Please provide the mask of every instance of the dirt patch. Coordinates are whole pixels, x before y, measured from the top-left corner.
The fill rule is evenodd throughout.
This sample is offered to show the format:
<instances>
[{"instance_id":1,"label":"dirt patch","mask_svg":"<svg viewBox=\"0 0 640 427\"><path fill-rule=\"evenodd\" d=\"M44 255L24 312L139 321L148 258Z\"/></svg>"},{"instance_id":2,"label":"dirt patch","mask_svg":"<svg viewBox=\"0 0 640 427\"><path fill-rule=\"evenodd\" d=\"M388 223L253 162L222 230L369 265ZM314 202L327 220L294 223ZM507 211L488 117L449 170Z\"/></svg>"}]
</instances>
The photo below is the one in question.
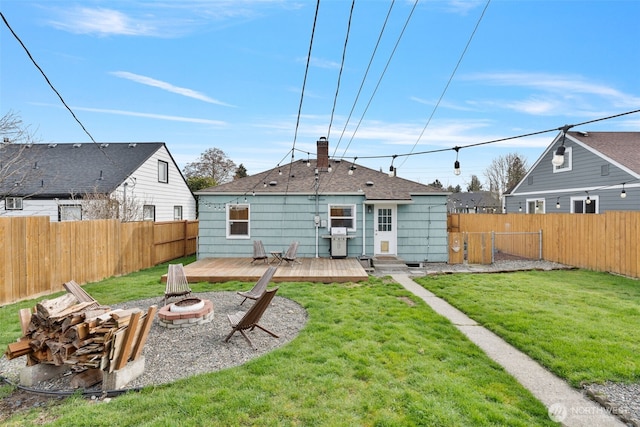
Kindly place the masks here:
<instances>
[{"instance_id":1,"label":"dirt patch","mask_svg":"<svg viewBox=\"0 0 640 427\"><path fill-rule=\"evenodd\" d=\"M48 407L62 403L66 398L66 396L50 396L29 392L16 388L8 395L0 400L0 424L14 415L23 412L27 412L33 409L43 410ZM52 420L47 418L46 412L39 417L38 422L43 424Z\"/></svg>"},{"instance_id":2,"label":"dirt patch","mask_svg":"<svg viewBox=\"0 0 640 427\"><path fill-rule=\"evenodd\" d=\"M398 297L399 300L406 303L409 306L415 306L416 304L413 300L407 297L401 296L403 297Z\"/></svg>"}]
</instances>

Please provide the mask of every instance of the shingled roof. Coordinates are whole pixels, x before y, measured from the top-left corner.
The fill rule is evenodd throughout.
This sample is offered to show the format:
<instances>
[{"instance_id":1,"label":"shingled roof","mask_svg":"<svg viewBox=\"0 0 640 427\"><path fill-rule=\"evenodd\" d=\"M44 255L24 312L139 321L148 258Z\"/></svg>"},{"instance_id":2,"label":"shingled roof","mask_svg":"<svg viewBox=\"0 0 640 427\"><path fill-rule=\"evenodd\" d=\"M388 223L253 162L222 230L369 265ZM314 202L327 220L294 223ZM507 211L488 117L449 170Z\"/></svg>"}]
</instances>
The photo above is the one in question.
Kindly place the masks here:
<instances>
[{"instance_id":1,"label":"shingled roof","mask_svg":"<svg viewBox=\"0 0 640 427\"><path fill-rule=\"evenodd\" d=\"M571 131L566 134L599 152L610 159L626 167L636 173L640 175L640 132L577 132Z\"/></svg>"},{"instance_id":2,"label":"shingled roof","mask_svg":"<svg viewBox=\"0 0 640 427\"><path fill-rule=\"evenodd\" d=\"M66 197L70 195L81 196L88 193L110 194L160 148L164 146L164 143L90 143L76 144L66 143L64 144L0 144L0 194L4 196L28 196L36 198Z\"/></svg>"},{"instance_id":3,"label":"shingled roof","mask_svg":"<svg viewBox=\"0 0 640 427\"><path fill-rule=\"evenodd\" d=\"M411 200L411 195L449 194L439 189L395 176L391 177L388 173L378 171L346 161L330 160L331 172L322 166L324 161L310 160L300 160L253 175L199 191L196 195L208 195L223 194L244 195L253 193L260 194L315 194L315 187L316 169L318 169L318 193L323 194L364 194L367 200L396 201L402 201ZM348 170L355 166L352 176Z\"/></svg>"}]
</instances>

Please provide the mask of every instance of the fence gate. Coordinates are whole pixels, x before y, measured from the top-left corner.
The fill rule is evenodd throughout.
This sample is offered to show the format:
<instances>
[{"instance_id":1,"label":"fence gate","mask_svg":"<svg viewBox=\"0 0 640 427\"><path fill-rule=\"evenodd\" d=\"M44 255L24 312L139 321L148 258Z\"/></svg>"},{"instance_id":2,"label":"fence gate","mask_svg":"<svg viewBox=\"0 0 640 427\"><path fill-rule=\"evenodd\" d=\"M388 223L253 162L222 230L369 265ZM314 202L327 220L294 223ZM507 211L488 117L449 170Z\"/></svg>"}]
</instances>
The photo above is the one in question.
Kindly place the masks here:
<instances>
[{"instance_id":1,"label":"fence gate","mask_svg":"<svg viewBox=\"0 0 640 427\"><path fill-rule=\"evenodd\" d=\"M463 263L488 265L500 260L525 259L542 259L542 230L535 232L449 232L449 264L459 264Z\"/></svg>"}]
</instances>

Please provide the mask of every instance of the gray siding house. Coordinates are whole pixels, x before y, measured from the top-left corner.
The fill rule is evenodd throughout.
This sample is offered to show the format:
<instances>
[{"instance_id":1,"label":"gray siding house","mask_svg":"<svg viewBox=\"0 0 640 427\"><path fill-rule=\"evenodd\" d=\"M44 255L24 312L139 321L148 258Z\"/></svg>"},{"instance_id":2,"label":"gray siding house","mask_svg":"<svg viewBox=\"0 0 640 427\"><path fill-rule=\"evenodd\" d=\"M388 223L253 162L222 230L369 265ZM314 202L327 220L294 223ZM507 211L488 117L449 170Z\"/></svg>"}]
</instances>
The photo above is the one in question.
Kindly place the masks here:
<instances>
[{"instance_id":1,"label":"gray siding house","mask_svg":"<svg viewBox=\"0 0 640 427\"><path fill-rule=\"evenodd\" d=\"M640 184L640 132L576 132L572 131L558 134L551 144L544 152L521 181L504 198L504 207L508 213L549 213L553 212L574 213L602 213L609 210L639 210ZM561 165L551 164L558 147L565 146L564 161Z\"/></svg>"},{"instance_id":2,"label":"gray siding house","mask_svg":"<svg viewBox=\"0 0 640 427\"><path fill-rule=\"evenodd\" d=\"M328 158L328 141L322 137L317 144L317 159L300 160L251 176L196 192L199 202L199 259L210 257L251 257L254 240L261 240L267 251L285 251L292 241L299 241L298 257L332 257L330 236L334 227L347 229L347 257L372 256L396 256L409 264L429 262L444 262L448 261L447 240L447 192L355 164L350 161L339 161Z\"/></svg>"},{"instance_id":3,"label":"gray siding house","mask_svg":"<svg viewBox=\"0 0 640 427\"><path fill-rule=\"evenodd\" d=\"M49 216L51 221L56 221L118 218L124 221L148 220L155 221L192 220L196 219L196 201L176 163L164 143L76 143L24 144L2 143L0 147L0 216Z\"/></svg>"}]
</instances>

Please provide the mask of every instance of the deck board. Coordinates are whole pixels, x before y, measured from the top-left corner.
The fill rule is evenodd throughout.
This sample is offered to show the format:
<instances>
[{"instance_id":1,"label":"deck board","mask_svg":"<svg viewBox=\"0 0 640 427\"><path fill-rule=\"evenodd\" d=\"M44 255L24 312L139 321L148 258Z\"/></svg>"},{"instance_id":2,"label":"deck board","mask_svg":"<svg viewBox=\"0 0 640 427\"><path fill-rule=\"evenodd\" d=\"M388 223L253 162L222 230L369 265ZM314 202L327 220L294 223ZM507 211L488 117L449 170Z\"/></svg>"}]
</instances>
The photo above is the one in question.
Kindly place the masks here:
<instances>
[{"instance_id":1,"label":"deck board","mask_svg":"<svg viewBox=\"0 0 640 427\"><path fill-rule=\"evenodd\" d=\"M298 258L299 263L281 263L271 282L310 282L333 283L356 282L368 279L368 275L358 260L354 258L339 259L321 258ZM206 282L216 283L236 280L248 282L257 281L269 266L277 265L260 262L251 263L252 258L205 258L185 266L184 269L189 283Z\"/></svg>"}]
</instances>

